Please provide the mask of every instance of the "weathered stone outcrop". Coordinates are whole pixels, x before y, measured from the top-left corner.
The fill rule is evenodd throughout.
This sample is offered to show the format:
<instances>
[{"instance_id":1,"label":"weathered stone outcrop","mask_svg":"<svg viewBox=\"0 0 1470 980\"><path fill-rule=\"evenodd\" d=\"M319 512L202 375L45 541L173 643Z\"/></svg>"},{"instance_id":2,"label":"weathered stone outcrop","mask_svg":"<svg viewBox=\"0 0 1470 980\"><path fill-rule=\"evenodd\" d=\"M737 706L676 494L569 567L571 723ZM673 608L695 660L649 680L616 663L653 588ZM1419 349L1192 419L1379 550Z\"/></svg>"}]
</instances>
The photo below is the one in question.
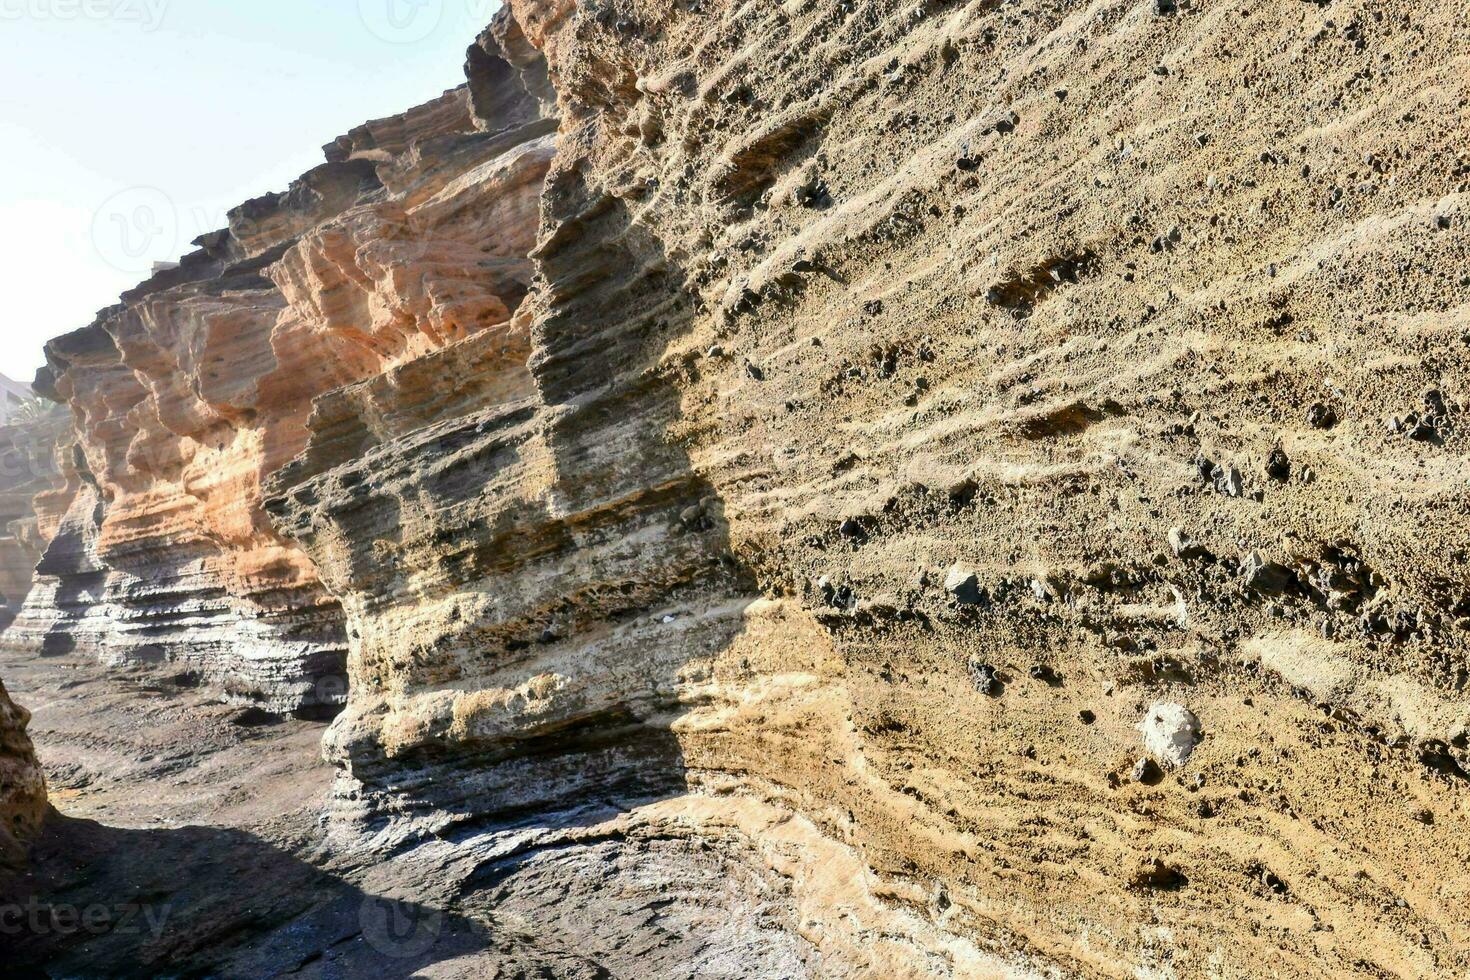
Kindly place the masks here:
<instances>
[{"instance_id":1,"label":"weathered stone outcrop","mask_svg":"<svg viewBox=\"0 0 1470 980\"><path fill-rule=\"evenodd\" d=\"M9 624L21 610L32 585L35 567L46 544L54 532L54 522L44 510L59 474L57 446L66 440L69 415L57 405L38 401L0 430L0 629Z\"/></svg>"},{"instance_id":2,"label":"weathered stone outcrop","mask_svg":"<svg viewBox=\"0 0 1470 980\"><path fill-rule=\"evenodd\" d=\"M1470 596L1465 408L1470 392L1469 168L1456 141L1467 129L1467 25L1451 6L1185 3L673 4L513 0L470 51L464 92L329 146L327 168L283 199L253 206L221 242L51 351L57 388L79 422L75 496L41 569L52 588L13 629L134 655L143 639L228 678L252 661L231 643L249 628L346 655L350 694L325 743L339 771L334 840L408 855L452 879L450 902L537 911L613 852L660 862L710 841L737 895L770 894L783 934L778 970L824 976L1459 974L1470 968L1465 832L1470 806ZM561 921L542 935L558 951L616 963L587 925ZM209 588L209 631L192 622ZM281 691L254 673L241 689Z\"/></svg>"},{"instance_id":3,"label":"weathered stone outcrop","mask_svg":"<svg viewBox=\"0 0 1470 980\"><path fill-rule=\"evenodd\" d=\"M1073 972L1231 969L1452 971L1467 946L1457 915L1466 729L1465 448L1465 169L1447 138L1464 127L1463 24L1417 7L1382 15L1258 6L1227 27L1223 8L1114 4L1095 10L944 4L898 9L828 5L585 8L516 3L517 34L547 53L564 123L545 191L536 286L517 318L530 328L529 388L515 366L442 368L490 384L479 403L448 400L417 429L372 430L372 421L424 396L404 384L365 384L357 417L325 399L304 457L275 477L281 528L300 541L349 610L353 699L327 739L357 809L436 826L558 811L619 792L731 794L809 817L814 833L859 849L879 891L940 927L898 942L904 970L967 975L976 947ZM1177 771L1139 766L1150 704L1187 704L1205 738ZM872 964L882 945L832 929L817 946L836 963ZM1389 927L1366 924L1386 893L1405 898ZM795 876L797 891L822 889L821 870ZM370 455L346 432L375 431Z\"/></svg>"},{"instance_id":4,"label":"weathered stone outcrop","mask_svg":"<svg viewBox=\"0 0 1470 980\"><path fill-rule=\"evenodd\" d=\"M230 214L230 228L200 240L200 250L130 293L91 326L50 343L42 387L68 403L75 419L76 447L59 534L40 562L40 586L5 641L45 653L81 647L112 663L165 659L188 665L232 695L278 711L333 706L345 697L343 617L338 603L294 544L276 534L261 509L260 483L305 446L307 417L315 396L422 359L445 346L487 331L502 335L530 280L529 249L551 127L535 121L534 102L507 127L484 133L464 87L416 110L362 127L328 147L329 161L284 193L251 201Z\"/></svg>"},{"instance_id":5,"label":"weathered stone outcrop","mask_svg":"<svg viewBox=\"0 0 1470 980\"><path fill-rule=\"evenodd\" d=\"M25 844L39 830L47 809L44 777L26 733L30 714L11 700L4 687L0 683L0 870L15 867L23 861Z\"/></svg>"}]
</instances>

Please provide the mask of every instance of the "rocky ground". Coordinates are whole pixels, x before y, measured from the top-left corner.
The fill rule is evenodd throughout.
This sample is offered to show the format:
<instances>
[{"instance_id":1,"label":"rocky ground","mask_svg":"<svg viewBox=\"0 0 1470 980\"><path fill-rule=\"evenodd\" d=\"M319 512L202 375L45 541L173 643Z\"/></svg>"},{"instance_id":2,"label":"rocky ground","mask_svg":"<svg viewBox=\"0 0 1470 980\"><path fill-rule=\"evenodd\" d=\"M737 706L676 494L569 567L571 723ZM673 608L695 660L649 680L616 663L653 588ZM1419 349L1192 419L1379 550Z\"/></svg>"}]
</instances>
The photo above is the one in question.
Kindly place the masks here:
<instances>
[{"instance_id":1,"label":"rocky ground","mask_svg":"<svg viewBox=\"0 0 1470 980\"><path fill-rule=\"evenodd\" d=\"M573 810L391 850L342 846L323 826L333 770L319 759L324 723L286 719L226 703L199 688L196 676L145 667L105 670L88 658L61 656L37 661L7 657L0 665L35 711L29 732L41 746L53 808L35 839L25 871L0 867L0 938L8 977L434 978L785 977L837 975L797 930L798 908L785 875L752 868L753 842L789 820L754 807L722 807L688 799L664 804L638 798L587 800ZM799 828L777 833L789 862L813 864L843 855L800 853L804 834ZM846 855L848 876L861 871Z\"/></svg>"}]
</instances>

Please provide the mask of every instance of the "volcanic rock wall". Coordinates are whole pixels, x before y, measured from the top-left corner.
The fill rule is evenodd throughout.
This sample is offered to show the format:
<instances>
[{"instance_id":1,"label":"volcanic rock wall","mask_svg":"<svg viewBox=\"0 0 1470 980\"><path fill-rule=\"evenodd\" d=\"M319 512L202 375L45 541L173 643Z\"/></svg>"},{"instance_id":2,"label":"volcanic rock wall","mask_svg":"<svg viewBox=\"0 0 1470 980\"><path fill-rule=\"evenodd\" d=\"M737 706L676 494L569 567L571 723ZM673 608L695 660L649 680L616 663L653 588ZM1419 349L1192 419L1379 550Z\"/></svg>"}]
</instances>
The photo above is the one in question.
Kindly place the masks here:
<instances>
[{"instance_id":1,"label":"volcanic rock wall","mask_svg":"<svg viewBox=\"0 0 1470 980\"><path fill-rule=\"evenodd\" d=\"M58 535L41 559L39 588L5 641L45 653L81 648L112 662L177 660L239 698L279 711L340 704L345 695L343 618L337 598L323 589L312 564L273 530L261 509L260 482L303 448L313 397L363 378L375 377L480 332L503 333L529 282L537 191L550 152L534 98L507 92L499 119L476 117L464 86L406 114L367 124L326 148L329 162L304 176L287 192L249 202L230 214L230 228L199 239L200 250L133 291L92 325L49 344L41 385L72 408L77 438Z\"/></svg>"},{"instance_id":2,"label":"volcanic rock wall","mask_svg":"<svg viewBox=\"0 0 1470 980\"><path fill-rule=\"evenodd\" d=\"M452 400L418 432L371 430L384 395L345 430L333 396L305 456L276 477L276 511L350 609L354 698L328 738L355 807L447 823L557 810L636 782L649 792L727 794L802 815L826 839L856 848L892 907L918 910L945 934L891 940L910 970L966 973L962 941L1073 972L1379 970L1431 974L1463 966L1466 707L1465 446L1460 437L1467 351L1465 195L1465 25L1453 15L1406 6L1169 4L859 6L832 4L554 7L515 4L522 34L547 53L563 116L561 144L545 190L537 285L517 319L530 324L532 392L506 370L499 401L472 411ZM836 961L873 964L882 944L831 930L815 942ZM358 429L374 431L374 457L354 456ZM831 884L819 869L793 886L805 895Z\"/></svg>"},{"instance_id":3,"label":"volcanic rock wall","mask_svg":"<svg viewBox=\"0 0 1470 980\"><path fill-rule=\"evenodd\" d=\"M325 746L341 770L337 817L382 847L525 824L553 837L511 846L568 855L590 808L632 809L652 840L739 841L747 879L779 892L813 975L1456 975L1470 966L1466 688L1470 683L1469 487L1463 431L1470 350L1468 22L1452 5L1173 2L844 4L515 3L472 48L465 100L477 134L394 124L371 124L327 150L365 184L321 213L279 201L177 274L52 349L58 391L73 405L83 458L68 518L42 565L54 587L26 610L33 634L130 652L166 633L172 654L276 692L226 637L340 623L341 637L291 654L345 647L352 693ZM261 368L210 381L203 305L261 352ZM199 594L231 610L197 626Z\"/></svg>"},{"instance_id":4,"label":"volcanic rock wall","mask_svg":"<svg viewBox=\"0 0 1470 980\"><path fill-rule=\"evenodd\" d=\"M0 629L9 624L22 608L32 584L34 567L55 527L36 507L37 498L46 499L58 477L57 445L65 440L69 416L57 406L39 403L24 410L0 430L0 597ZM45 779L26 732L30 713L13 702L0 683L0 872L20 866L24 844L39 830L46 811Z\"/></svg>"}]
</instances>

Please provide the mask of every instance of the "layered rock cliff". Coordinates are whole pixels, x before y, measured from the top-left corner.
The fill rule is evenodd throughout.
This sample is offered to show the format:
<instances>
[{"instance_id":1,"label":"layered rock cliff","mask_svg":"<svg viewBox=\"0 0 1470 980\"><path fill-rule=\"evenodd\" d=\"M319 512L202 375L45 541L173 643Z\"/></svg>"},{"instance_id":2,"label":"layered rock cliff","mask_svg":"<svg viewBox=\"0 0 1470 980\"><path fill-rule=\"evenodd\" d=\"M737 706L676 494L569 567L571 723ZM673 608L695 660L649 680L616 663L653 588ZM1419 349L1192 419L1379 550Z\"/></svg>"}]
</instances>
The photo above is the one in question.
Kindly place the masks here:
<instances>
[{"instance_id":1,"label":"layered rock cliff","mask_svg":"<svg viewBox=\"0 0 1470 980\"><path fill-rule=\"evenodd\" d=\"M0 427L0 625L8 625L19 613L31 589L36 564L55 530L55 522L46 508L59 476L58 446L68 441L69 415L60 406L39 400L15 414L7 425Z\"/></svg>"},{"instance_id":2,"label":"layered rock cliff","mask_svg":"<svg viewBox=\"0 0 1470 980\"><path fill-rule=\"evenodd\" d=\"M308 416L315 396L428 359L435 351L482 332L503 333L530 280L529 250L551 126L539 122L536 102L523 92L490 121L476 117L466 88L412 111L362 127L326 148L329 162L302 177L288 192L248 202L230 214L231 227L199 239L200 250L133 291L86 328L50 343L40 385L72 408L77 438L58 533L39 565L39 586L6 642L43 652L82 647L113 663L177 660L237 697L278 711L334 706L345 698L343 617L337 596L323 589L314 566L272 528L261 508L260 482L306 446Z\"/></svg>"},{"instance_id":3,"label":"layered rock cliff","mask_svg":"<svg viewBox=\"0 0 1470 980\"><path fill-rule=\"evenodd\" d=\"M1452 6L1185 2L689 5L516 0L471 49L465 89L329 144L328 163L281 197L247 205L203 249L49 351L54 388L77 420L68 509L11 641L185 661L239 695L281 710L347 698L325 741L338 772L333 839L459 868L454 900L539 915L557 951L622 962L552 897L589 867L722 867L731 894L692 890L698 908L767 901L781 954L770 975L1455 975L1470 966L1465 920L1470 583L1464 561L1470 505L1463 427L1470 357L1466 22ZM345 656L347 688L322 683Z\"/></svg>"}]
</instances>

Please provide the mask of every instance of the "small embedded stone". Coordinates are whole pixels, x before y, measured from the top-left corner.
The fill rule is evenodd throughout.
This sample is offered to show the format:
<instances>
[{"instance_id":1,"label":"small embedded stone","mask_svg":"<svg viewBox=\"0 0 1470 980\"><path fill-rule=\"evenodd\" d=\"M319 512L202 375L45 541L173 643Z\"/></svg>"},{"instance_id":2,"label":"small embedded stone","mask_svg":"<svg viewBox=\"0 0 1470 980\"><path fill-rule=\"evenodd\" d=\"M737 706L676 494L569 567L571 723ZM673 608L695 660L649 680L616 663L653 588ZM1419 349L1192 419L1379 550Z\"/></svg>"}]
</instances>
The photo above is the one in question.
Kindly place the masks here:
<instances>
[{"instance_id":1,"label":"small embedded stone","mask_svg":"<svg viewBox=\"0 0 1470 980\"><path fill-rule=\"evenodd\" d=\"M971 569L956 565L947 572L944 588L962 605L978 605L983 600L980 592L978 574Z\"/></svg>"},{"instance_id":2,"label":"small embedded stone","mask_svg":"<svg viewBox=\"0 0 1470 980\"><path fill-rule=\"evenodd\" d=\"M1291 467L1289 457L1280 446L1273 448L1267 459L1264 469L1267 476L1274 481L1285 483L1290 479Z\"/></svg>"},{"instance_id":3,"label":"small embedded stone","mask_svg":"<svg viewBox=\"0 0 1470 980\"><path fill-rule=\"evenodd\" d=\"M1206 548L1199 544L1182 528L1176 526L1169 529L1167 536L1169 547L1174 556L1182 560L1193 560L1208 557L1210 553Z\"/></svg>"},{"instance_id":4,"label":"small embedded stone","mask_svg":"<svg viewBox=\"0 0 1470 980\"><path fill-rule=\"evenodd\" d=\"M1171 702L1157 702L1149 709L1139 726L1145 746L1151 754L1168 766L1176 768L1185 765L1202 738L1201 724L1197 716L1185 706Z\"/></svg>"},{"instance_id":5,"label":"small embedded stone","mask_svg":"<svg viewBox=\"0 0 1470 980\"><path fill-rule=\"evenodd\" d=\"M1297 579L1292 570L1279 563L1267 560L1257 551L1252 551L1244 559L1241 566L1242 574L1246 587L1256 592L1268 595L1283 595L1293 590L1297 584Z\"/></svg>"},{"instance_id":6,"label":"small embedded stone","mask_svg":"<svg viewBox=\"0 0 1470 980\"><path fill-rule=\"evenodd\" d=\"M1239 498L1244 494L1244 483L1243 476L1237 467L1231 466L1217 466L1211 473L1211 480L1216 491L1228 497Z\"/></svg>"},{"instance_id":7,"label":"small embedded stone","mask_svg":"<svg viewBox=\"0 0 1470 980\"><path fill-rule=\"evenodd\" d=\"M1130 778L1134 783L1151 784L1157 782L1162 778L1162 771L1154 760L1146 756L1137 760L1130 773Z\"/></svg>"},{"instance_id":8,"label":"small embedded stone","mask_svg":"<svg viewBox=\"0 0 1470 980\"><path fill-rule=\"evenodd\" d=\"M967 666L968 675L973 685L977 691L991 697L997 696L1002 692L1002 687L997 671L990 665L972 659Z\"/></svg>"}]
</instances>

